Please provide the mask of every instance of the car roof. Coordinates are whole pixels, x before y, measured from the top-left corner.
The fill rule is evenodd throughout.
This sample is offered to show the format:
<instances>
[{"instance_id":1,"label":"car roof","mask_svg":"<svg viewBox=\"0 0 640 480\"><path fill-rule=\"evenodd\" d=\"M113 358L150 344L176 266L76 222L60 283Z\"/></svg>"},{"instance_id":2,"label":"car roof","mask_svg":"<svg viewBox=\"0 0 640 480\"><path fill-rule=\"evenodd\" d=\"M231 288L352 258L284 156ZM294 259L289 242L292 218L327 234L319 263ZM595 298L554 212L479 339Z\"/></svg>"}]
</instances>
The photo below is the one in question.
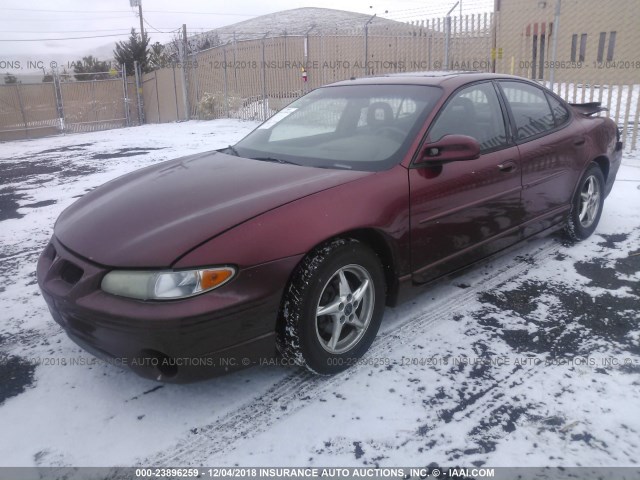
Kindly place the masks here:
<instances>
[{"instance_id":1,"label":"car roof","mask_svg":"<svg viewBox=\"0 0 640 480\"><path fill-rule=\"evenodd\" d=\"M438 86L450 89L454 89L465 84L483 80L498 79L507 79L528 80L518 76L471 71L427 71L425 72L411 72L393 73L381 75L364 77L354 77L349 80L345 80L326 85L329 86L366 85L384 84L421 85Z\"/></svg>"}]
</instances>

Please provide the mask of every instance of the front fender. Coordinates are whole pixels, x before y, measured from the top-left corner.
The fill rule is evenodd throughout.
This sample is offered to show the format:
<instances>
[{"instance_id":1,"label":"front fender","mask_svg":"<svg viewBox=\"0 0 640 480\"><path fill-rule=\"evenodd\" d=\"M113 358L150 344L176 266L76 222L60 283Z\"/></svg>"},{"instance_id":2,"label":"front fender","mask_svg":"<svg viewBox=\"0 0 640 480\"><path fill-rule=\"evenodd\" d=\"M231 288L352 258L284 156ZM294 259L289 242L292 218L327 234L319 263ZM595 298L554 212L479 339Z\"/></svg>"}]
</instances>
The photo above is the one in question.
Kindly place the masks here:
<instances>
[{"instance_id":1,"label":"front fender","mask_svg":"<svg viewBox=\"0 0 640 480\"><path fill-rule=\"evenodd\" d=\"M328 239L353 230L375 229L387 238L397 260L396 271L400 274L409 272L409 198L407 169L399 165L390 170L378 173L299 199L253 218L209 241L185 255L174 264L173 268L185 268L205 265L226 264L237 264L241 269L309 252L313 247Z\"/></svg>"}]
</instances>

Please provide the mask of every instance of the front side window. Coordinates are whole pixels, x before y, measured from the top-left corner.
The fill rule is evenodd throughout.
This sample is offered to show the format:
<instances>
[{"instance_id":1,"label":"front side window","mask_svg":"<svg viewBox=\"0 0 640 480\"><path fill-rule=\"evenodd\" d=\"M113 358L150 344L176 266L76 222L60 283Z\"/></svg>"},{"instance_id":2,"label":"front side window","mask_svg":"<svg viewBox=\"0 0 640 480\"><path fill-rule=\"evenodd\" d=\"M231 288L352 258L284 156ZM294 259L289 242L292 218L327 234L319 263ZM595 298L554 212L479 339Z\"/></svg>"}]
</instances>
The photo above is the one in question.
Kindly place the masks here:
<instances>
[{"instance_id":1,"label":"front side window","mask_svg":"<svg viewBox=\"0 0 640 480\"><path fill-rule=\"evenodd\" d=\"M319 168L340 168L367 171L380 171L399 163L405 156L413 140L442 93L439 87L415 85L371 85L356 84L347 86L337 86L320 88L297 100L276 114L234 146L236 150L243 157L289 162Z\"/></svg>"},{"instance_id":2,"label":"front side window","mask_svg":"<svg viewBox=\"0 0 640 480\"><path fill-rule=\"evenodd\" d=\"M555 128L555 124L554 117L544 92L540 89L534 86L519 82L502 81L500 83L506 98L508 102L516 124L516 139L523 140Z\"/></svg>"},{"instance_id":3,"label":"front side window","mask_svg":"<svg viewBox=\"0 0 640 480\"><path fill-rule=\"evenodd\" d=\"M434 142L446 135L453 134L467 135L474 138L480 143L481 151L489 151L507 144L504 119L496 92L492 83L486 82L477 85L473 85L455 93L442 110L429 132L429 141Z\"/></svg>"}]
</instances>

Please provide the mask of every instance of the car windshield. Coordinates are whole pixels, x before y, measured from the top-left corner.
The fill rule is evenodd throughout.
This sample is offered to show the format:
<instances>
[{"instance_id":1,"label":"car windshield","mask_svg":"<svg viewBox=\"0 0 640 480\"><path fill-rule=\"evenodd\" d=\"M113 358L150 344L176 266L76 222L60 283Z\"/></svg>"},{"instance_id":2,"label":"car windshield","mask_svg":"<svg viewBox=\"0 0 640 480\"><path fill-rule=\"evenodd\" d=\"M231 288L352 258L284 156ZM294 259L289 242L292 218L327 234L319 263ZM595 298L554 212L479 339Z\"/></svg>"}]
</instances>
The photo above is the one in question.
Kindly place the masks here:
<instances>
[{"instance_id":1,"label":"car windshield","mask_svg":"<svg viewBox=\"0 0 640 480\"><path fill-rule=\"evenodd\" d=\"M365 171L379 171L387 169L401 161L426 118L441 94L439 87L412 85L359 85L320 88L297 100L274 115L237 144L232 152L243 157L322 168L350 169Z\"/></svg>"}]
</instances>

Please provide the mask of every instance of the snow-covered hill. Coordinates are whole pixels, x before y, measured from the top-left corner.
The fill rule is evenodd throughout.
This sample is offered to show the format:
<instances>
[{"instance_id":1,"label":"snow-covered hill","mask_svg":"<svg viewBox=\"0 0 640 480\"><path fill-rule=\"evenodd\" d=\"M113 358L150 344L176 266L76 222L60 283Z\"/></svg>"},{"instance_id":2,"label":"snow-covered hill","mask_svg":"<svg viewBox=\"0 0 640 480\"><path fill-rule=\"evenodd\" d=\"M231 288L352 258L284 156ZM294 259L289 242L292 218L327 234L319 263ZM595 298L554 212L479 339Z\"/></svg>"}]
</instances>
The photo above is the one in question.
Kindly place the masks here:
<instances>
[{"instance_id":1,"label":"snow-covered hill","mask_svg":"<svg viewBox=\"0 0 640 480\"><path fill-rule=\"evenodd\" d=\"M369 24L371 28L387 27L396 29L411 28L408 24L376 16L373 20L371 15L334 9L311 7L306 7L276 12L260 16L189 37L189 44L192 52L235 41L258 39L265 36L304 35L308 33L315 35L361 34L366 23L371 20ZM168 48L175 48L170 44Z\"/></svg>"}]
</instances>

